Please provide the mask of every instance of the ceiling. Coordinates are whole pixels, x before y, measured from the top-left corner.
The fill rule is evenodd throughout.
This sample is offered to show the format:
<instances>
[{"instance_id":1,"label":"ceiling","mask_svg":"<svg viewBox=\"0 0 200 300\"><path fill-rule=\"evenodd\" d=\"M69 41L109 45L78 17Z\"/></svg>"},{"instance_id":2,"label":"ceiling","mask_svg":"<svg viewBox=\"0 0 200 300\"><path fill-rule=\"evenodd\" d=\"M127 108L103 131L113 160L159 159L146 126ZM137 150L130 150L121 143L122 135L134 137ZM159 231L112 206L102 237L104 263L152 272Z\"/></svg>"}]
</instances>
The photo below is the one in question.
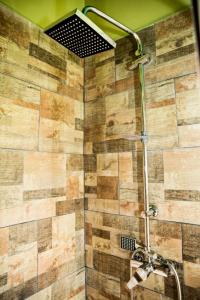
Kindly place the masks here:
<instances>
[{"instance_id":1,"label":"ceiling","mask_svg":"<svg viewBox=\"0 0 200 300\"><path fill-rule=\"evenodd\" d=\"M184 9L190 5L190 0L116 0L27 0L0 0L2 2L36 24L43 28L48 27L57 20L64 17L68 13L76 8L81 10L86 5L91 5L96 7L114 18L123 24L134 30L137 30L145 27L180 10ZM106 22L93 14L89 13L88 15L108 34L114 39L118 39L126 34Z\"/></svg>"}]
</instances>

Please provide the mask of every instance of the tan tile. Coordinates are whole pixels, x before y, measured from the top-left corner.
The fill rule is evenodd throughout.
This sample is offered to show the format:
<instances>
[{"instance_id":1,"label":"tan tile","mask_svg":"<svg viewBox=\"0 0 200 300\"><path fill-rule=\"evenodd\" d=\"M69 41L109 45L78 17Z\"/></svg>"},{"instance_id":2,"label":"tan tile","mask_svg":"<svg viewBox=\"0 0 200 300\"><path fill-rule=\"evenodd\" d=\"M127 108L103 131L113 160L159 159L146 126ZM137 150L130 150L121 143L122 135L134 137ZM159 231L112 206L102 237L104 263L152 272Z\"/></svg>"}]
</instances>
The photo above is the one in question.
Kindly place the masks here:
<instances>
[{"instance_id":1,"label":"tan tile","mask_svg":"<svg viewBox=\"0 0 200 300\"><path fill-rule=\"evenodd\" d=\"M72 255L73 255L75 251L74 246L75 248L75 240L74 242L75 236L75 213L71 213L71 214L55 217L52 220L52 246L55 247L68 245L68 247L70 250ZM67 227L67 231L66 229Z\"/></svg>"},{"instance_id":2,"label":"tan tile","mask_svg":"<svg viewBox=\"0 0 200 300\"><path fill-rule=\"evenodd\" d=\"M118 176L118 154L116 153L110 153L106 154L98 154L97 157L97 175L100 176Z\"/></svg>"},{"instance_id":3,"label":"tan tile","mask_svg":"<svg viewBox=\"0 0 200 300\"><path fill-rule=\"evenodd\" d=\"M199 173L200 168L199 159L200 151L197 147L196 149L177 150L169 151L165 151L163 155L164 155L164 168L165 172L164 177L164 181L165 189L184 190L199 190L199 182L200 184Z\"/></svg>"},{"instance_id":4,"label":"tan tile","mask_svg":"<svg viewBox=\"0 0 200 300\"><path fill-rule=\"evenodd\" d=\"M84 180L83 171L80 171L80 172L69 174L67 175L66 188L66 195L67 199L78 199L83 198L84 188Z\"/></svg>"},{"instance_id":5,"label":"tan tile","mask_svg":"<svg viewBox=\"0 0 200 300\"><path fill-rule=\"evenodd\" d=\"M24 190L38 190L48 188L65 187L66 183L66 173L65 169L66 163L66 158L64 154L43 153L35 152L25 153L24 164Z\"/></svg>"},{"instance_id":6,"label":"tan tile","mask_svg":"<svg viewBox=\"0 0 200 300\"><path fill-rule=\"evenodd\" d=\"M187 223L200 225L199 215L200 213L199 202L183 201L174 201L169 200L171 201L166 201L162 203L157 203L157 208L158 206L159 213L157 218L160 220L163 220L177 222Z\"/></svg>"},{"instance_id":7,"label":"tan tile","mask_svg":"<svg viewBox=\"0 0 200 300\"><path fill-rule=\"evenodd\" d=\"M200 86L199 78L198 73L195 73L184 76L180 76L182 77L175 78L175 83L176 93L185 92L183 91L198 89Z\"/></svg>"},{"instance_id":8,"label":"tan tile","mask_svg":"<svg viewBox=\"0 0 200 300\"><path fill-rule=\"evenodd\" d=\"M1 97L0 100L1 104L0 105L0 111L1 119L0 117L1 129L1 136L0 141L1 147L8 148L23 149L32 150L36 150L38 145L38 130L39 114L38 109L32 109L23 105L21 105L14 101Z\"/></svg>"},{"instance_id":9,"label":"tan tile","mask_svg":"<svg viewBox=\"0 0 200 300\"><path fill-rule=\"evenodd\" d=\"M74 127L74 122L75 124L74 117L74 101L71 99L42 89L41 92L41 117L51 119L56 121L60 121L64 123L69 127Z\"/></svg>"},{"instance_id":10,"label":"tan tile","mask_svg":"<svg viewBox=\"0 0 200 300\"><path fill-rule=\"evenodd\" d=\"M50 286L33 295L27 298L27 300L49 300L53 299L51 297L51 289L52 287Z\"/></svg>"},{"instance_id":11,"label":"tan tile","mask_svg":"<svg viewBox=\"0 0 200 300\"><path fill-rule=\"evenodd\" d=\"M13 185L8 185L10 186L0 186L0 208L2 209L9 208L22 205L23 199L23 190L22 186L18 185L17 186Z\"/></svg>"},{"instance_id":12,"label":"tan tile","mask_svg":"<svg viewBox=\"0 0 200 300\"><path fill-rule=\"evenodd\" d=\"M176 97L177 109L177 114L178 124L181 125L188 125L192 124L199 123L199 118L200 106L199 104L200 90L195 89L193 90L188 90L183 92L177 93Z\"/></svg>"},{"instance_id":13,"label":"tan tile","mask_svg":"<svg viewBox=\"0 0 200 300\"><path fill-rule=\"evenodd\" d=\"M191 147L200 146L200 124L190 124L192 125L178 126L179 142L179 146L182 147Z\"/></svg>"},{"instance_id":14,"label":"tan tile","mask_svg":"<svg viewBox=\"0 0 200 300\"><path fill-rule=\"evenodd\" d=\"M62 122L49 119L42 118L40 122L40 131L39 148L41 151L56 152L75 153L79 154L83 153L83 132L67 126L66 124Z\"/></svg>"},{"instance_id":15,"label":"tan tile","mask_svg":"<svg viewBox=\"0 0 200 300\"><path fill-rule=\"evenodd\" d=\"M133 187L133 165L132 156L132 152L122 152L124 153L119 153L119 176L120 188L130 188L132 185Z\"/></svg>"},{"instance_id":16,"label":"tan tile","mask_svg":"<svg viewBox=\"0 0 200 300\"><path fill-rule=\"evenodd\" d=\"M1 228L0 231L0 241L1 239L0 248L0 256L8 255L9 245L9 228L7 227L3 228Z\"/></svg>"},{"instance_id":17,"label":"tan tile","mask_svg":"<svg viewBox=\"0 0 200 300\"><path fill-rule=\"evenodd\" d=\"M82 90L83 86L83 68L77 64L69 60L67 60L67 85L70 87L77 88L75 89Z\"/></svg>"},{"instance_id":18,"label":"tan tile","mask_svg":"<svg viewBox=\"0 0 200 300\"><path fill-rule=\"evenodd\" d=\"M150 149L171 147L175 146L177 143L177 129L176 110L176 106L174 105L167 105L167 106L156 108L148 109L147 112L147 125L149 137L148 145Z\"/></svg>"},{"instance_id":19,"label":"tan tile","mask_svg":"<svg viewBox=\"0 0 200 300\"><path fill-rule=\"evenodd\" d=\"M200 288L200 266L199 264L195 264L190 262L184 261L184 283L188 286L195 288Z\"/></svg>"},{"instance_id":20,"label":"tan tile","mask_svg":"<svg viewBox=\"0 0 200 300\"><path fill-rule=\"evenodd\" d=\"M37 247L36 243L32 243L32 247L19 254L17 254L8 258L8 283L9 287L14 287L24 282L29 280L37 275Z\"/></svg>"},{"instance_id":21,"label":"tan tile","mask_svg":"<svg viewBox=\"0 0 200 300\"><path fill-rule=\"evenodd\" d=\"M110 199L94 199L93 195L91 198L88 198L88 210L98 211L101 212L109 213L113 213L115 214L119 212L119 208L120 204L119 201L117 201Z\"/></svg>"},{"instance_id":22,"label":"tan tile","mask_svg":"<svg viewBox=\"0 0 200 300\"><path fill-rule=\"evenodd\" d=\"M54 284L52 288L52 300L70 299L77 300L84 300L84 295L85 275L85 271L81 270L69 276L67 276L62 279ZM63 298L63 295L65 295L65 298Z\"/></svg>"},{"instance_id":23,"label":"tan tile","mask_svg":"<svg viewBox=\"0 0 200 300\"><path fill-rule=\"evenodd\" d=\"M50 198L48 199L44 199L29 201L23 205L12 208L1 210L0 211L0 227L3 227L21 223L24 222L29 222L34 220L38 220L44 218L55 216L56 213L55 208L55 198Z\"/></svg>"}]
</instances>

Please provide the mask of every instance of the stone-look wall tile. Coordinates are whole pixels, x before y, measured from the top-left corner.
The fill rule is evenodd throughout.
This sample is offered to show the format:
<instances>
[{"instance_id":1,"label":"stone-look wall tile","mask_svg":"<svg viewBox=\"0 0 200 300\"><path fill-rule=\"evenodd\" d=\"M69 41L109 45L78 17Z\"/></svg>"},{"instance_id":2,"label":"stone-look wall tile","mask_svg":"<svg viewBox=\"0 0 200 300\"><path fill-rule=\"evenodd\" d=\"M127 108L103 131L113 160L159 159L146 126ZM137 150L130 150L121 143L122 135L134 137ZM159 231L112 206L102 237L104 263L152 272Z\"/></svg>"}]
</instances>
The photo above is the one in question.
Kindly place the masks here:
<instances>
[{"instance_id":1,"label":"stone-look wall tile","mask_svg":"<svg viewBox=\"0 0 200 300\"><path fill-rule=\"evenodd\" d=\"M148 145L150 149L155 149L172 148L176 146L178 141L177 130L176 110L176 106L174 104L170 105L167 105L162 107L158 107L152 108L147 110L147 123L149 135L149 138Z\"/></svg>"},{"instance_id":2,"label":"stone-look wall tile","mask_svg":"<svg viewBox=\"0 0 200 300\"><path fill-rule=\"evenodd\" d=\"M154 249L156 251L164 257L178 262L182 262L182 240L181 225L177 223L170 223L152 220L151 223L151 238L152 246Z\"/></svg>"},{"instance_id":3,"label":"stone-look wall tile","mask_svg":"<svg viewBox=\"0 0 200 300\"><path fill-rule=\"evenodd\" d=\"M118 176L118 154L116 153L110 153L108 154L98 154L97 157L97 176Z\"/></svg>"},{"instance_id":4,"label":"stone-look wall tile","mask_svg":"<svg viewBox=\"0 0 200 300\"><path fill-rule=\"evenodd\" d=\"M1 105L0 111L1 117L0 121L1 125L1 134L0 143L1 147L6 148L20 149L31 150L36 150L38 146L37 147L38 133L38 126L39 116L38 109L32 109L22 103L8 99L0 97Z\"/></svg>"},{"instance_id":5,"label":"stone-look wall tile","mask_svg":"<svg viewBox=\"0 0 200 300\"><path fill-rule=\"evenodd\" d=\"M186 262L186 260L183 265L184 267L184 281L186 286L189 286L195 288L200 288L200 266L199 264L195 264L190 262Z\"/></svg>"},{"instance_id":6,"label":"stone-look wall tile","mask_svg":"<svg viewBox=\"0 0 200 300\"><path fill-rule=\"evenodd\" d=\"M91 269L87 269L86 278L88 286L96 290L96 292L107 299L108 298L118 300L116 299L120 299L120 284L119 279L116 278L111 276L107 276L96 271Z\"/></svg>"},{"instance_id":7,"label":"stone-look wall tile","mask_svg":"<svg viewBox=\"0 0 200 300\"><path fill-rule=\"evenodd\" d=\"M39 292L27 298L27 300L51 300L51 286L47 288L42 290Z\"/></svg>"},{"instance_id":8,"label":"stone-look wall tile","mask_svg":"<svg viewBox=\"0 0 200 300\"><path fill-rule=\"evenodd\" d=\"M24 249L28 248L35 242L36 245L37 237L37 224L34 220L34 222L30 222L16 225L10 227L9 230L9 255L13 255L21 252L25 250Z\"/></svg>"},{"instance_id":9,"label":"stone-look wall tile","mask_svg":"<svg viewBox=\"0 0 200 300\"><path fill-rule=\"evenodd\" d=\"M46 218L48 219L43 219L38 221L37 224L37 233L38 249L38 253L40 253L49 249L52 247L52 219L50 218Z\"/></svg>"},{"instance_id":10,"label":"stone-look wall tile","mask_svg":"<svg viewBox=\"0 0 200 300\"><path fill-rule=\"evenodd\" d=\"M66 156L63 154L47 153L31 152L25 154L24 161L24 189L27 191L47 189L65 187L66 183L66 168L65 170L66 162Z\"/></svg>"},{"instance_id":11,"label":"stone-look wall tile","mask_svg":"<svg viewBox=\"0 0 200 300\"><path fill-rule=\"evenodd\" d=\"M84 272L79 270L84 267L84 248L83 177L83 123L84 115L83 92L83 60L77 58L50 38L37 27L1 4L0 9L0 74L0 122L1 128L0 147L11 150L0 149L0 235L1 239L0 248L0 299L5 300L10 299L39 299L43 300L58 299L51 284L71 273L70 280L66 280L65 285L71 284L67 297L63 288L59 293L60 299L85 300L84 281ZM79 186L79 193L76 192L77 182ZM62 154L64 151L71 154ZM37 152L39 150L48 152Z\"/></svg>"},{"instance_id":12,"label":"stone-look wall tile","mask_svg":"<svg viewBox=\"0 0 200 300\"><path fill-rule=\"evenodd\" d=\"M3 228L1 228L0 231L0 241L1 239L0 248L0 256L3 256L8 254L9 246L9 228L7 227Z\"/></svg>"},{"instance_id":13,"label":"stone-look wall tile","mask_svg":"<svg viewBox=\"0 0 200 300\"><path fill-rule=\"evenodd\" d=\"M23 158L23 153L14 151L10 151L2 150L0 152L0 209L4 209L16 207L22 205L23 199L23 191L22 187L23 179L23 171L24 167Z\"/></svg>"},{"instance_id":14,"label":"stone-look wall tile","mask_svg":"<svg viewBox=\"0 0 200 300\"><path fill-rule=\"evenodd\" d=\"M199 185L200 181L199 176L200 169L199 158L200 151L198 148L194 149L176 150L168 151L164 151L163 155L164 159L164 175L165 189L178 190L190 190L199 191Z\"/></svg>"},{"instance_id":15,"label":"stone-look wall tile","mask_svg":"<svg viewBox=\"0 0 200 300\"><path fill-rule=\"evenodd\" d=\"M183 234L183 259L189 262L198 263L199 263L200 257L200 250L198 246L199 245L200 235L200 226L193 225L187 224L183 224L182 228Z\"/></svg>"},{"instance_id":16,"label":"stone-look wall tile","mask_svg":"<svg viewBox=\"0 0 200 300\"><path fill-rule=\"evenodd\" d=\"M82 153L82 147L83 133L79 130L75 130L75 101L68 97L61 96L57 94L42 90L41 95L41 110L40 133L40 149L44 151L58 152L73 153Z\"/></svg>"},{"instance_id":17,"label":"stone-look wall tile","mask_svg":"<svg viewBox=\"0 0 200 300\"><path fill-rule=\"evenodd\" d=\"M100 199L118 199L118 177L114 176L98 176L97 179L97 197Z\"/></svg>"},{"instance_id":18,"label":"stone-look wall tile","mask_svg":"<svg viewBox=\"0 0 200 300\"><path fill-rule=\"evenodd\" d=\"M79 270L81 271L75 273L60 280L53 284L52 289L52 300L72 299L73 300L77 299L78 300L84 300L84 295L85 291L84 287L85 283L85 273L83 270Z\"/></svg>"},{"instance_id":19,"label":"stone-look wall tile","mask_svg":"<svg viewBox=\"0 0 200 300\"><path fill-rule=\"evenodd\" d=\"M183 49L190 45L194 43L194 35L192 23L192 14L189 9L181 14L178 14L158 23L155 25L156 43L156 54L160 62L166 61L166 56L172 55L173 52L177 51L177 57L181 57ZM168 32L168 34L165 33ZM165 56L165 61L164 59Z\"/></svg>"},{"instance_id":20,"label":"stone-look wall tile","mask_svg":"<svg viewBox=\"0 0 200 300\"><path fill-rule=\"evenodd\" d=\"M110 79L114 73L112 67L108 75L109 65L113 59L110 53L101 54L85 59L85 119L86 119L84 152L87 156L85 180L86 264L88 268L87 289L87 298L102 300L117 299L129 300L131 296L126 287L126 283L129 278L129 264L130 252L120 250L120 235L134 236L139 244L144 244L144 220L140 217L143 210L143 159L141 142L129 141L124 138L124 134L141 134L141 98L138 74L138 70L131 71L127 68L135 58L134 54L136 46L132 39L126 37L117 41L117 47L115 51L115 74L116 80L113 86L108 86ZM180 276L184 299L199 299L197 283L199 260L198 246L199 204L200 195L198 177L199 116L198 118L199 78L196 72L196 57L191 12L186 10L159 22L139 32L140 37L144 45L145 52L151 54L152 62L145 69L145 99L146 103L148 140L149 192L150 203L157 204L159 211L158 217L151 220L151 239L152 249L167 258L175 261ZM152 274L142 287L135 288L133 299L160 299L167 300L178 299L174 277L164 278ZM183 262L194 264L195 276L191 281L184 282L184 273ZM106 289L104 283L104 277L108 283L116 278L115 292ZM117 199L113 199L113 177L118 184L118 189ZM103 94L101 88L104 74L107 84ZM185 269L188 275L191 266Z\"/></svg>"}]
</instances>

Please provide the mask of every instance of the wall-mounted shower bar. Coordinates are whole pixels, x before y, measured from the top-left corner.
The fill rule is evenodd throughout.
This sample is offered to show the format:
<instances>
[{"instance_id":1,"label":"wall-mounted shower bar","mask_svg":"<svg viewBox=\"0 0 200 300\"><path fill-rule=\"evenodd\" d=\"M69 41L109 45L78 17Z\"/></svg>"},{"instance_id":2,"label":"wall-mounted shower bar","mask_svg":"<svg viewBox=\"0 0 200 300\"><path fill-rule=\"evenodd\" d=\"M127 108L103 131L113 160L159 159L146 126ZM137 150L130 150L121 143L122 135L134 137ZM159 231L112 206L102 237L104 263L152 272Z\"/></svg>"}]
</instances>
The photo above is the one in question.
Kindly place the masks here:
<instances>
[{"instance_id":1,"label":"wall-mounted shower bar","mask_svg":"<svg viewBox=\"0 0 200 300\"><path fill-rule=\"evenodd\" d=\"M133 36L137 43L137 49L135 54L138 56L143 55L143 48L142 43L138 35L133 31L124 25L120 23L111 17L94 7L90 6L86 6L82 11L85 16L88 12L92 12L96 14L107 21L111 23L117 27L130 34Z\"/></svg>"}]
</instances>

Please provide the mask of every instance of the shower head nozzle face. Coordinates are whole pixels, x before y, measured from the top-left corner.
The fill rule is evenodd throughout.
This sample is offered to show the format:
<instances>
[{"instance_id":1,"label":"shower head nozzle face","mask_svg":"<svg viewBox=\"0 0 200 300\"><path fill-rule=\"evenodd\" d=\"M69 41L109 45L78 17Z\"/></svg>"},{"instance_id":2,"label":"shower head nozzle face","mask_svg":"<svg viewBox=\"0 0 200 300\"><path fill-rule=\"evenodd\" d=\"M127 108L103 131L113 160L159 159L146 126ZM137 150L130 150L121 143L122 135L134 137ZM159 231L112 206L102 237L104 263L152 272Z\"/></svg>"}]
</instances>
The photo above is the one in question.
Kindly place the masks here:
<instances>
[{"instance_id":1,"label":"shower head nozzle face","mask_svg":"<svg viewBox=\"0 0 200 300\"><path fill-rule=\"evenodd\" d=\"M95 24L79 10L77 10L67 18L59 23L50 28L45 31L45 33L62 45L70 50L80 57L82 58L108 50L116 47L116 43L108 36Z\"/></svg>"}]
</instances>

